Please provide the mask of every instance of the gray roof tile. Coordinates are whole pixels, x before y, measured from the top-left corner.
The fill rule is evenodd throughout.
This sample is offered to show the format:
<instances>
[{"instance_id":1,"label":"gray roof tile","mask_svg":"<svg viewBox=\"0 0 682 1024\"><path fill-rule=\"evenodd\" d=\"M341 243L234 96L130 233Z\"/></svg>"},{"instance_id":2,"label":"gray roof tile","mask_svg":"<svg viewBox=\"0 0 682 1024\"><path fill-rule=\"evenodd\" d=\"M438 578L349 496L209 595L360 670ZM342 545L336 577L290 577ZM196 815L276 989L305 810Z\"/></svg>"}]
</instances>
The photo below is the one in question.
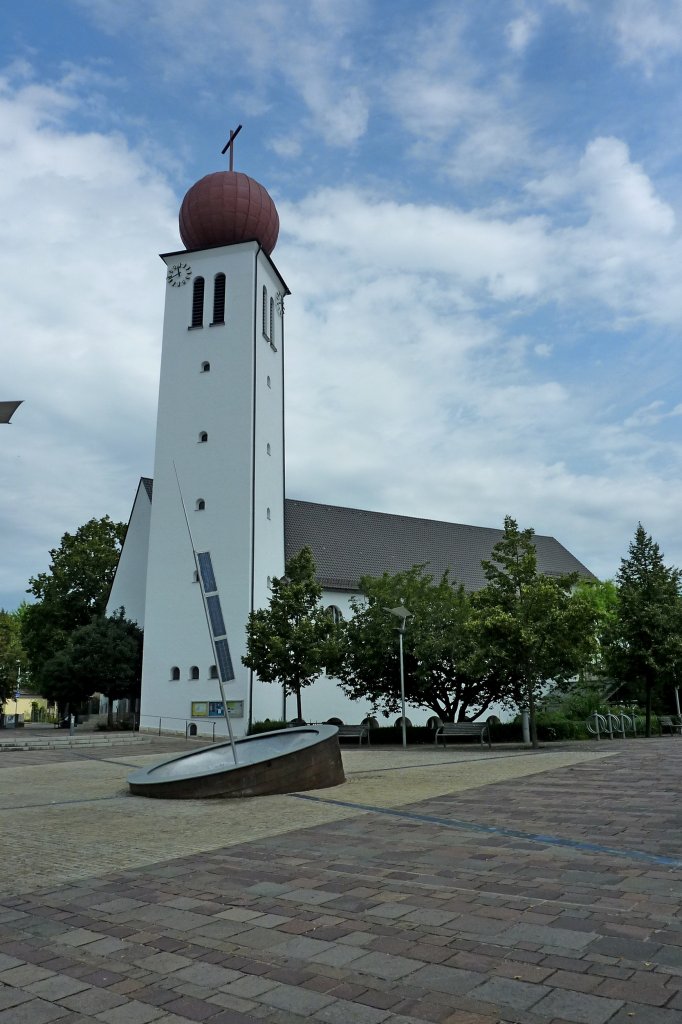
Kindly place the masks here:
<instances>
[{"instance_id":1,"label":"gray roof tile","mask_svg":"<svg viewBox=\"0 0 682 1024\"><path fill-rule=\"evenodd\" d=\"M321 583L329 589L357 590L361 575L375 576L406 570L417 564L425 564L429 573L438 579L449 568L452 578L461 583L469 590L477 590L486 584L480 560L490 558L492 547L502 538L503 530L450 523L288 499L285 503L285 553L287 559L307 545L312 549ZM583 578L594 579L593 574L553 537L534 535L539 570L550 577L577 571Z\"/></svg>"}]
</instances>

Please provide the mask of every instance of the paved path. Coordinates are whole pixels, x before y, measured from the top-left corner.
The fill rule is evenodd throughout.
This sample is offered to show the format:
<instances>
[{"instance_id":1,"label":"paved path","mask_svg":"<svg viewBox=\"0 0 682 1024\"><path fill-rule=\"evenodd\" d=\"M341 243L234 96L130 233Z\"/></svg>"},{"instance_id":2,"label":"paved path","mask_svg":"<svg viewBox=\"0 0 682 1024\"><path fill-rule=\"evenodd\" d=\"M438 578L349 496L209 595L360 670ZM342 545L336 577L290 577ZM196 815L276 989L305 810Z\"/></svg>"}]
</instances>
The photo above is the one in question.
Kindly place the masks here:
<instances>
[{"instance_id":1,"label":"paved path","mask_svg":"<svg viewBox=\"0 0 682 1024\"><path fill-rule=\"evenodd\" d=\"M0 863L3 875L0 903L0 1023L100 1021L104 1024L181 1024L190 1020L222 1024L327 1022L331 1024L551 1024L682 1024L682 815L680 808L682 740L674 737L524 753L518 750L350 750L344 754L348 783L316 793L238 801L147 801L127 795L124 781L130 765L146 764L165 750L185 749L181 740L94 751L0 752Z\"/></svg>"}]
</instances>

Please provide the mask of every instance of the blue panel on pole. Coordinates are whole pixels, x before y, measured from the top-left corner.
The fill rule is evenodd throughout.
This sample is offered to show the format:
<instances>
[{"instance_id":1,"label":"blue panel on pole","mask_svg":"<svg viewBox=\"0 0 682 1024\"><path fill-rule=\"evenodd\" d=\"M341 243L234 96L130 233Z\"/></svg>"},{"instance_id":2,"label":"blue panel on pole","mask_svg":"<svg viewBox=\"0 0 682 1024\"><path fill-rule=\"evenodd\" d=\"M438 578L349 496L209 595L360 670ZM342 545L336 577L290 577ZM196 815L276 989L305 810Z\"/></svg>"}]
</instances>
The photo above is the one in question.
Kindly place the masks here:
<instances>
[{"instance_id":1,"label":"blue panel on pole","mask_svg":"<svg viewBox=\"0 0 682 1024\"><path fill-rule=\"evenodd\" d=\"M226 629L221 607L220 600L217 594L205 598L212 630L214 638L223 637L226 635Z\"/></svg>"},{"instance_id":2,"label":"blue panel on pole","mask_svg":"<svg viewBox=\"0 0 682 1024\"><path fill-rule=\"evenodd\" d=\"M212 593L217 591L217 586L212 565L211 557L209 552L201 552L197 554L202 584L205 594Z\"/></svg>"},{"instance_id":3,"label":"blue panel on pole","mask_svg":"<svg viewBox=\"0 0 682 1024\"><path fill-rule=\"evenodd\" d=\"M215 642L215 648L218 661L218 665L221 681L224 682L230 681L235 678L233 670L232 662L227 639L222 639Z\"/></svg>"}]
</instances>

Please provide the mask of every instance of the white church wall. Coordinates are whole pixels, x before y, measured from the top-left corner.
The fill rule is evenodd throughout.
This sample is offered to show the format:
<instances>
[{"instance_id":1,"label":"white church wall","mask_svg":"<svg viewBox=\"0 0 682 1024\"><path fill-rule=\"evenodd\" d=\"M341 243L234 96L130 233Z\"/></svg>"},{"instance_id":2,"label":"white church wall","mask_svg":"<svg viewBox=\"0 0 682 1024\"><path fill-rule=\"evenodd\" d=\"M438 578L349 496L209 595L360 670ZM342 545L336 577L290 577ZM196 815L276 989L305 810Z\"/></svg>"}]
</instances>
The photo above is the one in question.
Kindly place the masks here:
<instances>
[{"instance_id":1,"label":"white church wall","mask_svg":"<svg viewBox=\"0 0 682 1024\"><path fill-rule=\"evenodd\" d=\"M106 609L106 615L111 616L123 606L126 618L135 622L143 629L144 625L147 566L151 512L151 502L144 484L141 480L134 502L123 548L120 557Z\"/></svg>"}]
</instances>

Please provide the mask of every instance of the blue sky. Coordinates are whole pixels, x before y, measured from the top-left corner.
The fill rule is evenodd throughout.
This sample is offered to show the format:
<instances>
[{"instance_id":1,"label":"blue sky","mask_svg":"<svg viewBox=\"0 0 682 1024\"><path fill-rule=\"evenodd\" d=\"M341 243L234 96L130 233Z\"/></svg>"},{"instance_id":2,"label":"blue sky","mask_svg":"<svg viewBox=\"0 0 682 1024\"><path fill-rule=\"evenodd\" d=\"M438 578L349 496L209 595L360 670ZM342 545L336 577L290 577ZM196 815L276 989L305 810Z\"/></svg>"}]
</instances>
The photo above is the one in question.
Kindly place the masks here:
<instances>
[{"instance_id":1,"label":"blue sky","mask_svg":"<svg viewBox=\"0 0 682 1024\"><path fill-rule=\"evenodd\" d=\"M0 11L0 376L3 398L25 398L12 426L0 433L0 606L14 608L62 535L95 515L127 519L139 475L151 475L165 278L157 253L178 248L177 210L191 183L226 164L219 154L232 126L245 125L236 145L236 166L265 184L278 205L282 233L273 257L292 291L287 308L287 491L292 497L497 527L506 515L559 539L601 577L613 576L640 519L672 563L682 565L680 448L681 190L682 3L678 0L482 0L467 2L283 0L29 0Z\"/></svg>"}]
</instances>

